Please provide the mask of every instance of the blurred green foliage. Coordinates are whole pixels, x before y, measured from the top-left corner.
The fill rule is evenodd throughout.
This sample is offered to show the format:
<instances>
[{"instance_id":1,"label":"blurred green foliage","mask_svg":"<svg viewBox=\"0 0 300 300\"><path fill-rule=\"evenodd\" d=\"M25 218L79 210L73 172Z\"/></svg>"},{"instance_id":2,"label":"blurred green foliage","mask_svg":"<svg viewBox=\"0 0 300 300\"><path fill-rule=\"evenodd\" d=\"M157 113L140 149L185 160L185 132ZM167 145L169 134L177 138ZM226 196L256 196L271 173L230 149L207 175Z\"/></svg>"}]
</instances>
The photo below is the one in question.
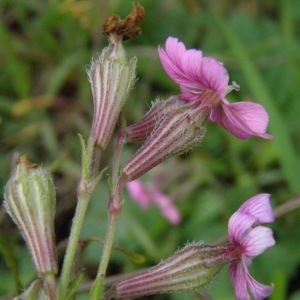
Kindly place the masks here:
<instances>
[{"instance_id":1,"label":"blurred green foliage","mask_svg":"<svg viewBox=\"0 0 300 300\"><path fill-rule=\"evenodd\" d=\"M163 45L168 36L176 36L190 48L202 49L206 55L217 57L228 68L230 79L241 85L241 91L229 94L230 101L250 100L263 104L270 114L269 132L276 137L271 141L255 138L245 141L238 140L214 124L209 123L205 138L200 146L185 154L165 162L143 179L150 181L157 172L164 175L161 188L173 198L182 215L181 225L173 226L160 216L156 207L143 211L126 195L126 202L115 243L145 256L146 262L139 265L117 251L113 252L109 273L114 274L136 270L154 264L167 257L188 241L215 242L226 235L228 219L243 201L258 193L265 192L272 194L273 207L277 207L296 197L300 189L299 153L300 147L299 121L300 105L300 2L296 0L201 1L197 0L140 0L146 11L146 18L141 24L143 35L124 43L128 57L138 56L137 74L139 79L124 108L124 114L128 124L136 121L146 112L151 102L158 97L162 99L180 91L164 72L157 57L157 45ZM117 13L123 18L131 11L132 0L86 0L18 1L2 0L0 8L0 59L1 63L0 82L0 135L1 195L10 173L12 158L15 152L27 154L31 160L48 166L54 174L58 199L56 223L57 242L66 239L76 201L76 184L80 168L80 147L77 133L88 138L92 116L92 97L85 70L93 55L97 55L107 43L101 32L101 24L110 13ZM251 271L257 280L267 284L275 282L275 289L270 300L300 299L300 214L298 208L279 217L272 227L277 241L276 246L254 260ZM34 278L34 270L23 242L17 230L2 209L0 215L0 272L1 276L0 295L15 294ZM104 237L106 223L107 185L104 181L97 189L82 232L83 237ZM82 266L86 270L85 281L91 280L95 273L101 252L102 243L92 243L83 251ZM233 299L233 291L225 269L207 291L215 299ZM156 296L152 299L199 299L192 293L170 296ZM125 146L124 161L132 154L137 146ZM102 165L110 165L109 148Z\"/></svg>"}]
</instances>

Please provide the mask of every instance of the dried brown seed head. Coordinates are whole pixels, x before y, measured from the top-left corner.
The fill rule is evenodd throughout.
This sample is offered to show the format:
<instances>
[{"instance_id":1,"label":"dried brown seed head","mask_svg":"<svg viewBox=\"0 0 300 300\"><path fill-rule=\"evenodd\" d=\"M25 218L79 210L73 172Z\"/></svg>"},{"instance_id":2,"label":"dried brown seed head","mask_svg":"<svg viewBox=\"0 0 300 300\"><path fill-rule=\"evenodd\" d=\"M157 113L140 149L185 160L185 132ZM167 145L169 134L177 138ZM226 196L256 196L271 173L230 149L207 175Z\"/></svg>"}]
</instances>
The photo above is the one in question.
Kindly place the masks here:
<instances>
[{"instance_id":1,"label":"dried brown seed head","mask_svg":"<svg viewBox=\"0 0 300 300\"><path fill-rule=\"evenodd\" d=\"M37 164L30 161L28 157L26 156L28 155L21 155L19 159L17 160L17 164L23 163L27 166L26 167L30 169L37 168Z\"/></svg>"},{"instance_id":2,"label":"dried brown seed head","mask_svg":"<svg viewBox=\"0 0 300 300\"><path fill-rule=\"evenodd\" d=\"M141 34L141 29L137 25L145 16L145 11L143 7L138 3L134 3L132 11L123 21L118 15L112 15L107 18L103 25L103 34L111 39L116 40L127 40L132 38L137 35Z\"/></svg>"}]
</instances>

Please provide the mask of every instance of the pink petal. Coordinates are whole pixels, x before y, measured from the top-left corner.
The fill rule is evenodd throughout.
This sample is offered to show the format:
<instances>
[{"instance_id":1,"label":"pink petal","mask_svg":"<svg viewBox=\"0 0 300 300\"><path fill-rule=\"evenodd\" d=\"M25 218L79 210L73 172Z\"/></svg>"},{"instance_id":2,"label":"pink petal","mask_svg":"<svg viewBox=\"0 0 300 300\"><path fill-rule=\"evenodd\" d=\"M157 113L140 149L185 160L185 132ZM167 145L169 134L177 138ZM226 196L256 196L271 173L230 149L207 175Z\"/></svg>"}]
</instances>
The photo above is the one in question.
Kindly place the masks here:
<instances>
[{"instance_id":1,"label":"pink petal","mask_svg":"<svg viewBox=\"0 0 300 300\"><path fill-rule=\"evenodd\" d=\"M250 257L254 257L264 252L267 248L272 247L275 243L272 230L266 227L261 226L257 226L250 231L245 238L241 243L242 248L243 250L243 254Z\"/></svg>"},{"instance_id":2,"label":"pink petal","mask_svg":"<svg viewBox=\"0 0 300 300\"><path fill-rule=\"evenodd\" d=\"M245 267L244 267L242 262L240 261L235 261L231 263L230 264L229 269L229 273L230 279L235 291L236 297L239 300L249 300L251 299L249 293L248 295L247 287L247 283Z\"/></svg>"},{"instance_id":3,"label":"pink petal","mask_svg":"<svg viewBox=\"0 0 300 300\"><path fill-rule=\"evenodd\" d=\"M241 205L239 209L237 210L239 211L252 216L258 219L260 223L269 223L274 222L275 218L275 215L270 202L270 195L268 194L259 194L249 199Z\"/></svg>"},{"instance_id":4,"label":"pink petal","mask_svg":"<svg viewBox=\"0 0 300 300\"><path fill-rule=\"evenodd\" d=\"M227 89L229 77L227 71L223 65L213 57L202 57L202 51L193 49L186 50L184 44L177 39L172 37L169 37L166 42L166 51L159 47L158 50L161 62L166 72L171 79L181 86L181 89L185 90L184 99L190 101L194 101L195 96L203 89L209 89L214 91L218 94L224 96Z\"/></svg>"},{"instance_id":5,"label":"pink petal","mask_svg":"<svg viewBox=\"0 0 300 300\"><path fill-rule=\"evenodd\" d=\"M201 74L197 75L199 76L199 80L204 87L213 90L218 94L222 96L228 85L229 76L228 75L226 68L218 61L215 58L211 57L204 57L202 61L202 63Z\"/></svg>"},{"instance_id":6,"label":"pink petal","mask_svg":"<svg viewBox=\"0 0 300 300\"><path fill-rule=\"evenodd\" d=\"M170 78L175 82L180 85L181 84L186 84L188 81L182 69L182 65L181 63L183 55L186 53L186 49L183 43L179 42L177 38L169 37L166 42L166 52L160 47L158 47L158 53L163 67Z\"/></svg>"},{"instance_id":7,"label":"pink petal","mask_svg":"<svg viewBox=\"0 0 300 300\"><path fill-rule=\"evenodd\" d=\"M176 224L180 223L181 219L180 215L178 211L171 198L154 187L151 193L152 201L157 205L161 212L163 216L165 216L172 224Z\"/></svg>"},{"instance_id":8,"label":"pink petal","mask_svg":"<svg viewBox=\"0 0 300 300\"><path fill-rule=\"evenodd\" d=\"M134 200L140 204L143 209L146 209L149 205L150 201L150 197L149 193L140 179L138 179L127 183L126 186L129 193L133 200Z\"/></svg>"},{"instance_id":9,"label":"pink petal","mask_svg":"<svg viewBox=\"0 0 300 300\"><path fill-rule=\"evenodd\" d=\"M251 278L250 274L247 274L247 282L249 289L251 292L255 300L262 300L267 298L273 291L274 287L265 285L258 282L252 277Z\"/></svg>"},{"instance_id":10,"label":"pink petal","mask_svg":"<svg viewBox=\"0 0 300 300\"><path fill-rule=\"evenodd\" d=\"M171 60L175 63L180 62L181 62L182 57L186 52L187 51L185 45L176 38L174 37L168 37L168 38L165 45L166 47L166 51Z\"/></svg>"},{"instance_id":11,"label":"pink petal","mask_svg":"<svg viewBox=\"0 0 300 300\"><path fill-rule=\"evenodd\" d=\"M238 244L240 245L242 243L246 236L252 228L252 227L257 221L257 219L249 215L239 211L238 211L233 214L229 220L228 227L230 241L234 244Z\"/></svg>"},{"instance_id":12,"label":"pink petal","mask_svg":"<svg viewBox=\"0 0 300 300\"><path fill-rule=\"evenodd\" d=\"M236 296L238 300L251 300L248 290L248 288L252 295L255 300L262 300L269 296L273 292L273 287L264 285L258 282L248 273L248 268L243 264L243 260L238 262L237 261L230 263L229 271L230 279L234 287Z\"/></svg>"},{"instance_id":13,"label":"pink petal","mask_svg":"<svg viewBox=\"0 0 300 300\"><path fill-rule=\"evenodd\" d=\"M253 136L258 136L266 139L270 139L274 138L270 135L265 133L269 118L267 113L263 106L259 104L250 102L242 102L230 104L226 101L221 105L212 110L210 117L211 121L218 123L220 125L240 139L247 139Z\"/></svg>"},{"instance_id":14,"label":"pink petal","mask_svg":"<svg viewBox=\"0 0 300 300\"><path fill-rule=\"evenodd\" d=\"M229 79L227 71L223 65L218 61L214 58L210 57L203 57L201 65L200 64L198 68L194 67L193 72L189 74L188 78L190 82L185 84L186 85L181 84L182 95L183 99L190 101L194 101L198 100L200 93L204 90L209 90L214 91L220 98L220 102L222 96L227 92L228 88L228 79ZM195 61L193 65L197 65ZM192 64L192 62L189 63Z\"/></svg>"},{"instance_id":15,"label":"pink petal","mask_svg":"<svg viewBox=\"0 0 300 300\"><path fill-rule=\"evenodd\" d=\"M182 70L185 75L185 76L188 80L187 83L188 87L199 88L199 86L198 79L200 74L201 76L202 58L202 51L197 50L193 49L191 49L186 51L186 52L182 57Z\"/></svg>"}]
</instances>

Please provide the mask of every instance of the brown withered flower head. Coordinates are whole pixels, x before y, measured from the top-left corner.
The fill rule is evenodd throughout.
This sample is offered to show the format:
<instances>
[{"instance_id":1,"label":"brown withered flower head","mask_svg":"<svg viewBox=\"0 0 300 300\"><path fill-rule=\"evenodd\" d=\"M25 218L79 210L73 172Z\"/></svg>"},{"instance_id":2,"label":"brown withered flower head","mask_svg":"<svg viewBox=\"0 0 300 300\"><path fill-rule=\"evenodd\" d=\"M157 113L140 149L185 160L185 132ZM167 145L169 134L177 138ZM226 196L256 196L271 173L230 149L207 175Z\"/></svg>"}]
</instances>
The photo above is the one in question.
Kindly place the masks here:
<instances>
[{"instance_id":1,"label":"brown withered flower head","mask_svg":"<svg viewBox=\"0 0 300 300\"><path fill-rule=\"evenodd\" d=\"M134 3L132 11L123 21L118 15L114 14L107 18L102 27L104 35L110 39L113 37L124 41L132 38L136 36L141 34L141 29L137 25L145 16L145 11L143 7L138 3Z\"/></svg>"}]
</instances>

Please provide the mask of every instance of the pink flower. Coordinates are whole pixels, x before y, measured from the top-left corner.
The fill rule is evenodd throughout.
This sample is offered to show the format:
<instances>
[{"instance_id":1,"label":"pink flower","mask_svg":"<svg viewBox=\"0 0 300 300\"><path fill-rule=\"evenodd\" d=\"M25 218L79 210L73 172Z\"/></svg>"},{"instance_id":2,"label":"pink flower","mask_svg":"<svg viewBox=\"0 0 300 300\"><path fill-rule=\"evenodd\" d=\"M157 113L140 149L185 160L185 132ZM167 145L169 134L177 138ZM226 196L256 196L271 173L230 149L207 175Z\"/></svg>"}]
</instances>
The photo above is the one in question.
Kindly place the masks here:
<instances>
[{"instance_id":1,"label":"pink flower","mask_svg":"<svg viewBox=\"0 0 300 300\"><path fill-rule=\"evenodd\" d=\"M210 120L219 124L232 134L241 139L246 139L252 136L258 136L267 139L274 138L265 132L269 118L267 113L263 106L259 104L250 102L243 102L231 104L225 97L230 91L239 89L238 84L228 85L229 77L226 69L221 62L212 57L204 57L202 51L193 49L186 50L185 45L176 38L170 37L166 40L165 51L159 47L158 50L161 62L166 72L173 81L180 85L183 99L190 102L197 101L204 107L210 107Z\"/></svg>"},{"instance_id":2,"label":"pink flower","mask_svg":"<svg viewBox=\"0 0 300 300\"><path fill-rule=\"evenodd\" d=\"M173 203L172 199L167 195L161 192L158 188L154 186L150 188L146 187L141 180L137 179L127 183L126 185L129 193L133 200L139 203L143 209L147 209L151 202L155 204L160 210L162 215L173 224L178 224L180 221L180 215L176 207Z\"/></svg>"},{"instance_id":3,"label":"pink flower","mask_svg":"<svg viewBox=\"0 0 300 300\"><path fill-rule=\"evenodd\" d=\"M251 292L253 299L258 300L262 300L271 294L274 286L266 286L256 281L248 272L248 266L251 264L252 258L262 253L268 248L275 244L271 229L261 226L260 223L269 223L274 221L275 216L270 204L270 195L266 194L259 194L246 201L232 216L229 221L229 235L231 244L227 245L231 248L232 252L228 249L233 258L230 264L229 271L230 278L235 290L235 294L239 300L248 300L252 299L247 291Z\"/></svg>"},{"instance_id":4,"label":"pink flower","mask_svg":"<svg viewBox=\"0 0 300 300\"><path fill-rule=\"evenodd\" d=\"M131 298L139 298L143 296L161 293L173 293L187 291L200 291L209 285L215 278L218 273L225 265L230 264L229 269L230 278L235 289L235 293L238 300L261 300L267 297L271 294L273 287L264 285L259 283L251 277L248 271L252 258L260 254L275 243L271 230L260 225L262 223L274 222L274 213L270 204L269 195L265 194L260 194L249 199L233 214L229 221L229 229L230 243L223 245L208 245L201 243L194 243L188 244L183 248L164 261L153 267L116 283L108 293L108 295L117 299Z\"/></svg>"}]
</instances>

